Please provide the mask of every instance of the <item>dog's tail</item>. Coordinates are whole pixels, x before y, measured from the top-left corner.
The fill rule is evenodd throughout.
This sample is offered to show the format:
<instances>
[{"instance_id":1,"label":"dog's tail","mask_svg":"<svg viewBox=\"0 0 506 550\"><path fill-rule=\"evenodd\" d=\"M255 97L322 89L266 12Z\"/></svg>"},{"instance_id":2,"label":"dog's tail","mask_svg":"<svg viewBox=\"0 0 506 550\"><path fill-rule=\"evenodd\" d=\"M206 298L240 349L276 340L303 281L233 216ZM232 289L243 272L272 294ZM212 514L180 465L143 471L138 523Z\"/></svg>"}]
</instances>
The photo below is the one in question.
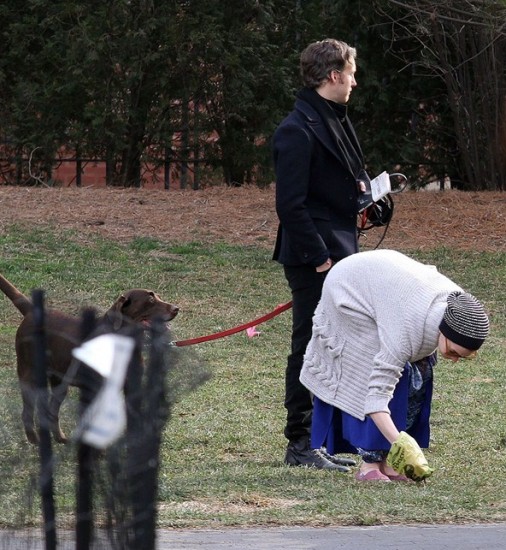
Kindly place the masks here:
<instances>
[{"instance_id":1,"label":"dog's tail","mask_svg":"<svg viewBox=\"0 0 506 550\"><path fill-rule=\"evenodd\" d=\"M6 279L0 274L0 290L11 300L14 305L21 313L24 316L32 310L32 304L28 297L26 296L15 287Z\"/></svg>"}]
</instances>

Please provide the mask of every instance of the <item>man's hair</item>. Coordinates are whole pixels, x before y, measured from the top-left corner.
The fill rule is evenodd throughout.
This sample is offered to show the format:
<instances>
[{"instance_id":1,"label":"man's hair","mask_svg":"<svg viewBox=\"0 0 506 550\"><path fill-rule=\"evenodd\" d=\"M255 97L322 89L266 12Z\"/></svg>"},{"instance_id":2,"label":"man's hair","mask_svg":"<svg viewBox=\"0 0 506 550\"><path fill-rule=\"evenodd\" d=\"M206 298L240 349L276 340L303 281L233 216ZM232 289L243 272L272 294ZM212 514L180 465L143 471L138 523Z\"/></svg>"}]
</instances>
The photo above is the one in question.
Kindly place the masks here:
<instances>
[{"instance_id":1,"label":"man's hair","mask_svg":"<svg viewBox=\"0 0 506 550\"><path fill-rule=\"evenodd\" d=\"M344 69L346 64L356 60L356 49L350 46L344 42L333 39L325 39L310 44L302 53L300 57L300 72L304 86L310 88L317 88L328 78L329 74L332 70L336 70L340 71Z\"/></svg>"}]
</instances>

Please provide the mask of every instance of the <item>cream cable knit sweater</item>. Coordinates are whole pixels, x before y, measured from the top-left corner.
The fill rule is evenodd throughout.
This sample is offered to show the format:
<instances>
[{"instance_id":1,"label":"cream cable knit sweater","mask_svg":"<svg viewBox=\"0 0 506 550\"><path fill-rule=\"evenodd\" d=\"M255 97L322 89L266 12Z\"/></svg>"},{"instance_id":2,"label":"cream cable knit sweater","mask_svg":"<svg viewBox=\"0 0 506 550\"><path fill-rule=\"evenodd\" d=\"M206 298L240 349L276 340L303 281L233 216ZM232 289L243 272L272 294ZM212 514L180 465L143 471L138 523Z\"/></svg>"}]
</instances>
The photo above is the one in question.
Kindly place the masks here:
<instances>
[{"instance_id":1,"label":"cream cable knit sweater","mask_svg":"<svg viewBox=\"0 0 506 550\"><path fill-rule=\"evenodd\" d=\"M448 293L462 289L432 266L424 265L394 250L376 250L354 254L342 260L332 268L325 281L321 299L314 316L312 338L307 348L300 377L301 383L322 400L360 419L373 412L389 412L388 405L406 362L422 359L434 351L438 344L439 326L444 314Z\"/></svg>"}]
</instances>

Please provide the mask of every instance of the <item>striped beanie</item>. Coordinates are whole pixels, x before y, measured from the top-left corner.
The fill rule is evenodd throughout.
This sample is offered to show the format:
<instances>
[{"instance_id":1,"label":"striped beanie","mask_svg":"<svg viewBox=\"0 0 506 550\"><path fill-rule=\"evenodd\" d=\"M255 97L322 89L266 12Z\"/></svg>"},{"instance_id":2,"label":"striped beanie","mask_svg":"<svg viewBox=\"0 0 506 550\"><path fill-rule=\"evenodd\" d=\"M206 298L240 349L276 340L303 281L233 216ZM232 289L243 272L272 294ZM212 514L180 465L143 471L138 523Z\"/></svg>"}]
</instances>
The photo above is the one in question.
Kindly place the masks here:
<instances>
[{"instance_id":1,"label":"striped beanie","mask_svg":"<svg viewBox=\"0 0 506 550\"><path fill-rule=\"evenodd\" d=\"M471 294L459 291L455 291L450 293L447 299L447 306L439 328L442 334L454 343L470 350L476 350L480 348L489 333L489 320L481 303Z\"/></svg>"}]
</instances>

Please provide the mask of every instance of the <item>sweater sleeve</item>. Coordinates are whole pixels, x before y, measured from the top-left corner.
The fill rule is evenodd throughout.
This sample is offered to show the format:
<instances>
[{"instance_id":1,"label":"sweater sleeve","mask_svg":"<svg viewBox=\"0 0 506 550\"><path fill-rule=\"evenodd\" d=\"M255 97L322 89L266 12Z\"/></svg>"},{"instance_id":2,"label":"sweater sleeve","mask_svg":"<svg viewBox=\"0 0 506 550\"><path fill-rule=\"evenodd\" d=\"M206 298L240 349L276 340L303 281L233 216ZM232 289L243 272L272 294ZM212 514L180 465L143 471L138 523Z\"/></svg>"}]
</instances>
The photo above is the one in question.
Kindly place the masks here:
<instances>
[{"instance_id":1,"label":"sweater sleeve","mask_svg":"<svg viewBox=\"0 0 506 550\"><path fill-rule=\"evenodd\" d=\"M404 367L406 361L397 359L385 346L375 355L373 367L368 383L368 390L365 402L364 413L366 415L376 412L385 412L390 413L388 405L393 395L395 387L402 375Z\"/></svg>"}]
</instances>

